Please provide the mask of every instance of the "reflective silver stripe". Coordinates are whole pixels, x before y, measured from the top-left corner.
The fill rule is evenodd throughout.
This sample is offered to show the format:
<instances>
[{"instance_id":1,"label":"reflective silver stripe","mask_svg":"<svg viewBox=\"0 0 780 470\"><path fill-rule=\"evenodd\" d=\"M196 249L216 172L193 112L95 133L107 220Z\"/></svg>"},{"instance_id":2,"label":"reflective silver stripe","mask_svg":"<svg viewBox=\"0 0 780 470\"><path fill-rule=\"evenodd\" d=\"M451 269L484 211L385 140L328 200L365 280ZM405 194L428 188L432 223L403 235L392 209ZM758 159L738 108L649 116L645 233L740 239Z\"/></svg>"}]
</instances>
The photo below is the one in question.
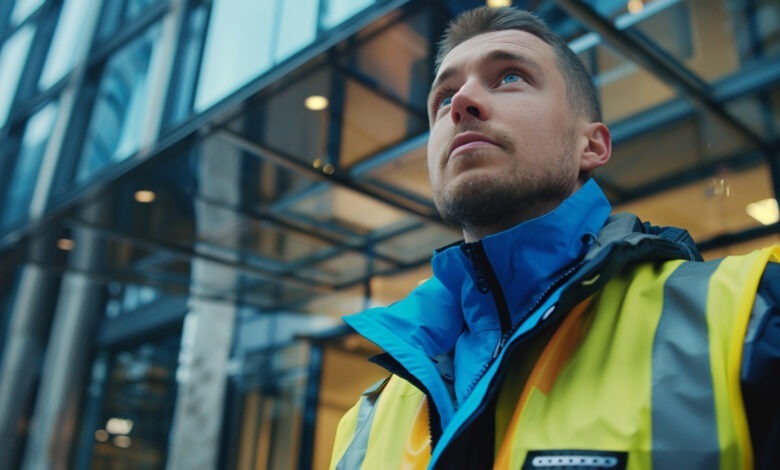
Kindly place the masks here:
<instances>
[{"instance_id":1,"label":"reflective silver stripe","mask_svg":"<svg viewBox=\"0 0 780 470\"><path fill-rule=\"evenodd\" d=\"M710 278L719 265L719 260L708 262L685 262L665 282L663 297L663 310L655 334L652 356L652 457L653 468L719 468L720 453L711 373L706 306Z\"/></svg>"},{"instance_id":2,"label":"reflective silver stripe","mask_svg":"<svg viewBox=\"0 0 780 470\"><path fill-rule=\"evenodd\" d=\"M365 458L371 429L377 407L377 403L382 390L390 379L386 377L370 387L361 396L356 425L352 440L336 466L336 470L353 470L360 469Z\"/></svg>"}]
</instances>

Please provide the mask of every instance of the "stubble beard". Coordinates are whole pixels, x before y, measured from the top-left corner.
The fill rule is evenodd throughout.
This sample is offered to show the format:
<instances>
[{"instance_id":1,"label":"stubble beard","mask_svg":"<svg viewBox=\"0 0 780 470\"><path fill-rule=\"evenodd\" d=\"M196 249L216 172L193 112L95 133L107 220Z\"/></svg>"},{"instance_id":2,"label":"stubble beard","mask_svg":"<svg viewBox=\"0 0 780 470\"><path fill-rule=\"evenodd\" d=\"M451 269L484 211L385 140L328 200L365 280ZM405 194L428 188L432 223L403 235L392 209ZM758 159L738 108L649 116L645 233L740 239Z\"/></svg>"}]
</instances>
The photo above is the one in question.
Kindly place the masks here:
<instances>
[{"instance_id":1,"label":"stubble beard","mask_svg":"<svg viewBox=\"0 0 780 470\"><path fill-rule=\"evenodd\" d=\"M570 159L574 148L572 134L562 137L563 143L551 162L532 168L523 169L521 162L514 160L510 168L494 177L483 175L474 175L442 189L435 197L435 204L443 220L464 230L494 231L509 228L519 223L539 216L555 208L573 192L576 186L577 175L568 174L566 162Z\"/></svg>"}]
</instances>

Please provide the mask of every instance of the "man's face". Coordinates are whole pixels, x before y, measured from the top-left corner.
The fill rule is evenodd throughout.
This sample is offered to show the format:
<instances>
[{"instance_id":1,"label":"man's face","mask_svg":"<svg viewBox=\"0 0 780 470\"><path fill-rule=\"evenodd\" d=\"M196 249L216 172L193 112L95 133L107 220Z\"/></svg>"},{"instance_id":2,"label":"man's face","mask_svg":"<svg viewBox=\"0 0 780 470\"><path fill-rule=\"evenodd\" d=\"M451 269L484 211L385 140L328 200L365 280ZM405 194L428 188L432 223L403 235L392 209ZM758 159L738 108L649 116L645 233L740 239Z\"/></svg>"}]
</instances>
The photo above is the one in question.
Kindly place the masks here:
<instances>
[{"instance_id":1,"label":"man's face","mask_svg":"<svg viewBox=\"0 0 780 470\"><path fill-rule=\"evenodd\" d=\"M428 147L428 167L436 206L444 219L463 228L467 240L508 228L517 223L540 215L556 207L579 187L580 154L587 141L581 135L587 120L572 110L567 97L566 85L552 48L534 35L517 29L480 34L456 46L444 59L429 96L428 107L431 129Z\"/></svg>"}]
</instances>

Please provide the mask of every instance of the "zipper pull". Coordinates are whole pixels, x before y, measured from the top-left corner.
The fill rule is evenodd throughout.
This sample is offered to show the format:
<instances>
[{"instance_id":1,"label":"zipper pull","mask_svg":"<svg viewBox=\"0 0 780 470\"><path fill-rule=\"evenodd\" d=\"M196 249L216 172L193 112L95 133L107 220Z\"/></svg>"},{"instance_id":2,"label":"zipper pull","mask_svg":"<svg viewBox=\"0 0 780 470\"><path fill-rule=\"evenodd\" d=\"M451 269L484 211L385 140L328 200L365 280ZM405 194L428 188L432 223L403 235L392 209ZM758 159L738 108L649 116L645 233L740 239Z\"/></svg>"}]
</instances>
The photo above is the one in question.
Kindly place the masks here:
<instances>
[{"instance_id":1,"label":"zipper pull","mask_svg":"<svg viewBox=\"0 0 780 470\"><path fill-rule=\"evenodd\" d=\"M491 359L491 360L495 360L505 345L508 339L508 335L509 334L506 333L502 334L492 354Z\"/></svg>"}]
</instances>

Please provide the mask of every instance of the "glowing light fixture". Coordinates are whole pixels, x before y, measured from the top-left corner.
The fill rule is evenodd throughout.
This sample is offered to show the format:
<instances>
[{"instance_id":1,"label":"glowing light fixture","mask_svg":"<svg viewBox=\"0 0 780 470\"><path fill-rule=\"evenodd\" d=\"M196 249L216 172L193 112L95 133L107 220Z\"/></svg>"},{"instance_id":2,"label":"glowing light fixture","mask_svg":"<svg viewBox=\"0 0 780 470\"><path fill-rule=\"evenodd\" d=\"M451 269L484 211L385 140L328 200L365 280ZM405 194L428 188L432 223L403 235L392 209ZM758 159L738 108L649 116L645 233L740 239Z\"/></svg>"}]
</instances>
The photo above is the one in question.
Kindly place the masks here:
<instances>
[{"instance_id":1,"label":"glowing light fixture","mask_svg":"<svg viewBox=\"0 0 780 470\"><path fill-rule=\"evenodd\" d=\"M512 3L511 0L486 0L486 5L492 8L495 8L511 6Z\"/></svg>"},{"instance_id":2,"label":"glowing light fixture","mask_svg":"<svg viewBox=\"0 0 780 470\"><path fill-rule=\"evenodd\" d=\"M642 0L629 0L626 7L629 13L634 14L640 13L643 9L644 5Z\"/></svg>"},{"instance_id":3,"label":"glowing light fixture","mask_svg":"<svg viewBox=\"0 0 780 470\"><path fill-rule=\"evenodd\" d=\"M102 429L99 429L95 431L95 439L100 442L105 442L109 439L109 434L106 430Z\"/></svg>"},{"instance_id":4,"label":"glowing light fixture","mask_svg":"<svg viewBox=\"0 0 780 470\"><path fill-rule=\"evenodd\" d=\"M318 95L313 95L306 98L304 102L305 108L315 111L323 110L327 108L329 104L328 98Z\"/></svg>"},{"instance_id":5,"label":"glowing light fixture","mask_svg":"<svg viewBox=\"0 0 780 470\"><path fill-rule=\"evenodd\" d=\"M746 207L746 212L748 215L764 225L770 225L779 221L780 221L780 211L776 199L772 198L766 199L750 203Z\"/></svg>"},{"instance_id":6,"label":"glowing light fixture","mask_svg":"<svg viewBox=\"0 0 780 470\"><path fill-rule=\"evenodd\" d=\"M131 446L132 442L131 438L127 436L123 435L121 435L113 437L113 442L116 447L124 448L128 448Z\"/></svg>"},{"instance_id":7,"label":"glowing light fixture","mask_svg":"<svg viewBox=\"0 0 780 470\"><path fill-rule=\"evenodd\" d=\"M106 426L107 431L113 434L124 435L129 434L132 429L133 425L133 421L129 419L125 419L112 417L107 421Z\"/></svg>"},{"instance_id":8,"label":"glowing light fixture","mask_svg":"<svg viewBox=\"0 0 780 470\"><path fill-rule=\"evenodd\" d=\"M75 242L71 239L66 238L62 238L57 241L57 247L62 250L65 251L71 251L75 246Z\"/></svg>"},{"instance_id":9,"label":"glowing light fixture","mask_svg":"<svg viewBox=\"0 0 780 470\"><path fill-rule=\"evenodd\" d=\"M148 190L137 190L134 195L135 200L140 203L149 203L153 202L156 198L156 194L152 191Z\"/></svg>"}]
</instances>

